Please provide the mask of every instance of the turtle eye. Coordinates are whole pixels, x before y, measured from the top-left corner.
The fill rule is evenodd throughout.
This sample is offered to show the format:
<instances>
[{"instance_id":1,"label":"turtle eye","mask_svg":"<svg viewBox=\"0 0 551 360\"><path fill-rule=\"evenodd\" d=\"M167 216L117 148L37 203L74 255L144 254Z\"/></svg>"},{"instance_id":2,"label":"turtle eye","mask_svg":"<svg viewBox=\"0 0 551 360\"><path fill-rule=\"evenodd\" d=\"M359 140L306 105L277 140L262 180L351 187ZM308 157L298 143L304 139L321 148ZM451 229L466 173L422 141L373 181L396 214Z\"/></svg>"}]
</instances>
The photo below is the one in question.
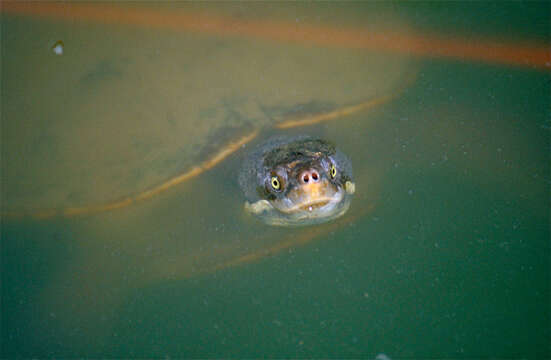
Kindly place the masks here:
<instances>
[{"instance_id":1,"label":"turtle eye","mask_svg":"<svg viewBox=\"0 0 551 360\"><path fill-rule=\"evenodd\" d=\"M334 164L331 164L330 171L330 175L333 180L335 178L337 174L337 170Z\"/></svg>"},{"instance_id":2,"label":"turtle eye","mask_svg":"<svg viewBox=\"0 0 551 360\"><path fill-rule=\"evenodd\" d=\"M277 191L281 190L281 182L277 176L272 176L270 182L272 188Z\"/></svg>"}]
</instances>

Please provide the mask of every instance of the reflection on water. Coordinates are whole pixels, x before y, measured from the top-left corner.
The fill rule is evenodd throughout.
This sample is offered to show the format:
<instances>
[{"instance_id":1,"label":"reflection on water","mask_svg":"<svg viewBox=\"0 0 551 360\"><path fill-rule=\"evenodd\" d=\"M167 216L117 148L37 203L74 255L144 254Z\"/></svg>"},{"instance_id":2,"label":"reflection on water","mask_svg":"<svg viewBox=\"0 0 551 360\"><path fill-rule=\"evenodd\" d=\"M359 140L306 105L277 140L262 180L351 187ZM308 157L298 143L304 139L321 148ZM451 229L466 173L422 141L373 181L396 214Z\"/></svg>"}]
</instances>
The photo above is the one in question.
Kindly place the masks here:
<instances>
[{"instance_id":1,"label":"reflection on water","mask_svg":"<svg viewBox=\"0 0 551 360\"><path fill-rule=\"evenodd\" d=\"M216 152L224 142L252 129L260 131L256 139L209 171L150 199L121 209L90 215L44 219L2 217L2 356L53 356L325 357L427 357L544 356L549 350L549 224L549 75L540 70L418 58L371 50L348 49L245 37L225 37L193 32L41 19L3 14L2 214L103 203L143 191L193 167ZM331 139L352 158L357 188L349 213L337 222L301 229L269 228L242 212L243 199L237 183L238 166L247 149L273 134L309 133ZM375 108L306 127L275 131L274 123L288 116L325 112L401 91L398 97ZM305 20L338 26L362 24L356 8L349 7L327 21L332 9L311 9ZM405 29L407 15L393 20L387 8L383 28ZM246 18L246 11L237 6L218 11ZM57 57L50 48L63 38L64 53ZM289 12L275 12L272 21L289 19Z\"/></svg>"}]
</instances>

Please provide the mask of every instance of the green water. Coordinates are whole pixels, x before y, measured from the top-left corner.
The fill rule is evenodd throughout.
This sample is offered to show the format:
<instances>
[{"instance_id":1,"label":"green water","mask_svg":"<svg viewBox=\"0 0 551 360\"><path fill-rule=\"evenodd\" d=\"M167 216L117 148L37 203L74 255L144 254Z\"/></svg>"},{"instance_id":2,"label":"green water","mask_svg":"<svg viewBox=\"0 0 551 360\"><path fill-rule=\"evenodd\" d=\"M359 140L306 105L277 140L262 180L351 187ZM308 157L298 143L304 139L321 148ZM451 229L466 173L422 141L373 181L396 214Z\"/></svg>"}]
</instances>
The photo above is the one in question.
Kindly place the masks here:
<instances>
[{"instance_id":1,"label":"green water","mask_svg":"<svg viewBox=\"0 0 551 360\"><path fill-rule=\"evenodd\" d=\"M319 75L335 93L306 87L317 77L303 72L304 85L292 85L306 103L310 97L340 104L344 92L353 97L364 91L392 91L412 72L418 77L398 98L377 108L320 125L289 131L276 131L265 126L259 138L210 171L153 198L116 211L68 218L35 219L2 217L1 233L1 357L185 357L372 358L381 353L393 358L545 358L550 356L550 127L550 72L464 61L441 60L345 51L350 69L331 69ZM188 76L185 66L170 60L187 60L177 44L213 51L219 46L230 49L255 49L246 54L260 64L272 64L261 56L270 47L282 47L298 58L327 51L324 62L342 59L338 50L304 49L299 46L231 40L122 27L57 23L2 14L2 210L27 210L57 201L53 206L81 204L90 198L109 199L144 186L189 165L188 149L177 140L196 141L176 132L192 128L200 116L220 118L220 109L254 118L255 104L270 105L276 91L247 94L262 88L285 89L282 78L292 82L300 74L283 75L284 65L267 69L265 83L243 79L238 56L216 75ZM320 233L306 244L215 271L216 267L245 255L259 254L283 241L307 236L315 230L269 228L244 214L236 172L247 149L271 135L307 133L330 138L352 159L357 192L341 226L322 225ZM549 43L548 3L517 3L450 5L373 5L374 9L428 29ZM335 25L348 19L356 25L375 15L356 6L282 9L274 17L291 19L296 11L308 20ZM80 57L65 53L60 61L48 48L61 33L79 44ZM143 70L143 78L130 76L132 91L120 107L109 99L125 88L129 68ZM385 77L357 64L362 57L381 57L373 64L394 73ZM205 79L214 87L229 87L228 97L202 87L186 88L180 77L196 85ZM42 58L50 70L65 61L63 74L16 72L40 66ZM373 82L366 88L339 80L353 72ZM250 16L243 8L228 6L218 11ZM190 109L184 98L201 95L202 103ZM69 104L60 104L58 97L71 95L78 93ZM292 108L293 99L282 94L278 101ZM494 18L478 17L479 10L493 11ZM66 166L84 157L82 169ZM109 150L116 154L112 162L105 161ZM132 101L132 96L150 101L145 104ZM259 18L269 16L257 8ZM32 83L45 78L52 83ZM117 49L126 40L131 46Z\"/></svg>"}]
</instances>

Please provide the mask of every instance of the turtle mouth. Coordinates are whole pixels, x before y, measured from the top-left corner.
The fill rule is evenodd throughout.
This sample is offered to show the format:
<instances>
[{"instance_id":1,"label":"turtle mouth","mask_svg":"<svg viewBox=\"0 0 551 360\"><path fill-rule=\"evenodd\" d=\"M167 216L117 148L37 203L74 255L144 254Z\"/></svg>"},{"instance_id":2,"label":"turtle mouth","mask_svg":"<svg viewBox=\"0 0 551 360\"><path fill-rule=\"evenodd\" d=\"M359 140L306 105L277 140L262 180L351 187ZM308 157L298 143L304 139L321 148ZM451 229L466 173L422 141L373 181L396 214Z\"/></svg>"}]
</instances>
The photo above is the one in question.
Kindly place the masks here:
<instances>
[{"instance_id":1,"label":"turtle mouth","mask_svg":"<svg viewBox=\"0 0 551 360\"><path fill-rule=\"evenodd\" d=\"M338 188L334 193L314 198L303 198L297 203L288 199L282 202L270 202L263 200L265 205L263 205L261 214L266 222L272 225L287 226L298 226L321 223L341 216L348 210L350 202L350 196L344 189Z\"/></svg>"},{"instance_id":2,"label":"turtle mouth","mask_svg":"<svg viewBox=\"0 0 551 360\"><path fill-rule=\"evenodd\" d=\"M295 214L301 214L306 217L323 217L339 204L344 199L344 194L342 190L339 189L326 195L320 195L313 197L308 194L303 194L299 197L293 199L289 198L283 203L273 204L276 209L282 213L290 215Z\"/></svg>"},{"instance_id":3,"label":"turtle mouth","mask_svg":"<svg viewBox=\"0 0 551 360\"><path fill-rule=\"evenodd\" d=\"M313 202L309 204L305 204L301 206L301 210L305 211L309 211L311 212L325 206L330 202L328 201L316 201L318 202Z\"/></svg>"},{"instance_id":4,"label":"turtle mouth","mask_svg":"<svg viewBox=\"0 0 551 360\"><path fill-rule=\"evenodd\" d=\"M337 200L333 197L322 197L324 198L313 199L302 202L286 208L281 210L282 212L287 213L292 213L300 211L309 212L313 212L317 210L321 209L327 206L328 204L340 201L340 199Z\"/></svg>"},{"instance_id":5,"label":"turtle mouth","mask_svg":"<svg viewBox=\"0 0 551 360\"><path fill-rule=\"evenodd\" d=\"M287 199L289 200L282 209L285 213L302 212L313 214L317 212L323 212L324 209L328 209L342 200L343 196L342 188L338 185L332 183L326 179L324 178L314 182L310 181L300 185L291 190L287 195Z\"/></svg>"}]
</instances>

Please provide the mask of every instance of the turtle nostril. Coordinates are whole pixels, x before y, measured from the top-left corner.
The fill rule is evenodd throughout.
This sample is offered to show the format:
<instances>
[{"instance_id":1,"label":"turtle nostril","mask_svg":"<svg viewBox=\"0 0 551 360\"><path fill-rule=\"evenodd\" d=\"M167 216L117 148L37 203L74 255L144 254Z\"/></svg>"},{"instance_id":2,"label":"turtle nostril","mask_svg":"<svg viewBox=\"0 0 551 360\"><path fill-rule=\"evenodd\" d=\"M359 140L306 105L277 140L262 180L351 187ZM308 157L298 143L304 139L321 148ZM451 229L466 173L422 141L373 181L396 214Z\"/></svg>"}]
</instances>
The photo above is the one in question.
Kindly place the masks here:
<instances>
[{"instance_id":1,"label":"turtle nostril","mask_svg":"<svg viewBox=\"0 0 551 360\"><path fill-rule=\"evenodd\" d=\"M317 181L319 178L319 177L318 173L314 170L311 172L311 176L313 181Z\"/></svg>"},{"instance_id":2,"label":"turtle nostril","mask_svg":"<svg viewBox=\"0 0 551 360\"><path fill-rule=\"evenodd\" d=\"M306 170L301 173L300 180L303 184L307 184L311 182L315 183L319 181L320 180L320 176L318 172L316 170L310 169L311 170Z\"/></svg>"}]
</instances>

